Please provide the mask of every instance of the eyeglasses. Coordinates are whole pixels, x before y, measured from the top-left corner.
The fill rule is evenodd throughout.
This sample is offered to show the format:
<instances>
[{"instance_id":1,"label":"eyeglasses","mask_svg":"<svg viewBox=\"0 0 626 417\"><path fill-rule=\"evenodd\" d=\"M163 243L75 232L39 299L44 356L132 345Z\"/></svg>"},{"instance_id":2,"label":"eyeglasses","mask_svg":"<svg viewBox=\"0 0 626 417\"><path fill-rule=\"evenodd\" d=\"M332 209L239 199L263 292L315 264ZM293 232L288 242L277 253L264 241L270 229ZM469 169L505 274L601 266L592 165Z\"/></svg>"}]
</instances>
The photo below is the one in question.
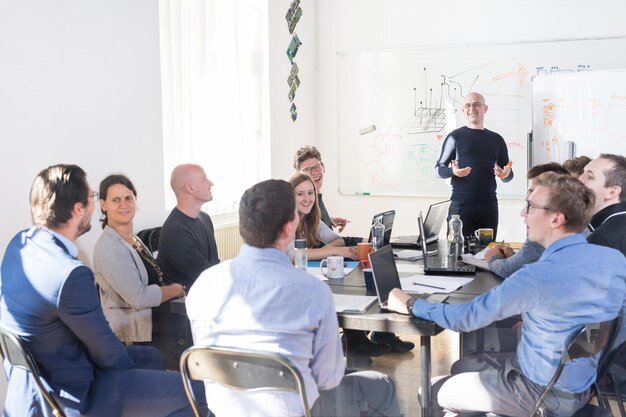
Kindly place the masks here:
<instances>
[{"instance_id":1,"label":"eyeglasses","mask_svg":"<svg viewBox=\"0 0 626 417\"><path fill-rule=\"evenodd\" d=\"M301 169L300 171L304 173L309 174L312 172L321 172L323 168L323 164L319 163L321 164L314 165L314 166Z\"/></svg>"},{"instance_id":2,"label":"eyeglasses","mask_svg":"<svg viewBox=\"0 0 626 417\"><path fill-rule=\"evenodd\" d=\"M94 201L97 201L99 196L99 193L95 191L88 195L88 196L93 198Z\"/></svg>"},{"instance_id":3,"label":"eyeglasses","mask_svg":"<svg viewBox=\"0 0 626 417\"><path fill-rule=\"evenodd\" d=\"M468 110L466 109L474 108L474 109L482 107L484 104L479 102L476 102L472 103L465 103L462 108Z\"/></svg>"},{"instance_id":4,"label":"eyeglasses","mask_svg":"<svg viewBox=\"0 0 626 417\"><path fill-rule=\"evenodd\" d=\"M538 205L526 200L526 213L529 214L530 208L541 209L548 211L558 211L554 209L549 207Z\"/></svg>"}]
</instances>

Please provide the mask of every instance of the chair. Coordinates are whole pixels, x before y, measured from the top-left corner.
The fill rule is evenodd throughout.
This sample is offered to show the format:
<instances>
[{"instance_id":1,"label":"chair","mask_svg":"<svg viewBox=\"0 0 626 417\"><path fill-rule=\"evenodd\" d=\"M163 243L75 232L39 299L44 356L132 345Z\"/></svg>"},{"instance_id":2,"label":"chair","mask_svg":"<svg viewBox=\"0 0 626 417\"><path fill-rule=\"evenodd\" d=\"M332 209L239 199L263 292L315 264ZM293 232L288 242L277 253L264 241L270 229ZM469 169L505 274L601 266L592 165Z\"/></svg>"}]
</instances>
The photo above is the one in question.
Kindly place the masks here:
<instances>
[{"instance_id":1,"label":"chair","mask_svg":"<svg viewBox=\"0 0 626 417\"><path fill-rule=\"evenodd\" d=\"M305 417L311 416L303 379L297 367L286 357L281 354L234 348L194 346L184 352L180 361L180 370L185 390L196 417L200 417L199 412L191 386L191 380L214 381L230 389L244 390L269 389L299 393Z\"/></svg>"},{"instance_id":2,"label":"chair","mask_svg":"<svg viewBox=\"0 0 626 417\"><path fill-rule=\"evenodd\" d=\"M37 385L40 392L56 417L65 417L64 412L51 393L47 391L42 382L37 365L34 359L19 336L14 334L4 326L0 324L0 353L3 359L5 359L14 367L18 367L24 369L32 374L33 378Z\"/></svg>"},{"instance_id":3,"label":"chair","mask_svg":"<svg viewBox=\"0 0 626 417\"><path fill-rule=\"evenodd\" d=\"M158 250L158 244L160 236L161 227L153 227L155 228L144 229L138 232L137 236L144 244L149 249L152 254Z\"/></svg>"},{"instance_id":4,"label":"chair","mask_svg":"<svg viewBox=\"0 0 626 417\"><path fill-rule=\"evenodd\" d=\"M626 394L621 390L626 384L625 382L620 383L619 381L624 379L624 369L616 363L617 359L622 361L626 354L626 341L619 346L615 346L616 340L619 332L622 327L623 319L622 316L617 324L613 339L609 345L609 351L604 362L599 364L599 369L598 380L606 384L596 384L596 393L600 391L602 396L611 396L615 397L620 413L621 417L626 417L626 411L624 408L624 401L626 401ZM608 408L608 402L606 404Z\"/></svg>"},{"instance_id":5,"label":"chair","mask_svg":"<svg viewBox=\"0 0 626 417\"><path fill-rule=\"evenodd\" d=\"M602 377L603 370L607 365L607 360L611 350L604 347L610 346L615 337L620 321L620 317L612 320L599 323L589 324L585 325L576 335L569 344L567 348L563 353L560 362L554 375L537 401L530 417L540 416L545 417L545 412L542 407L543 401L553 388L560 376L566 363L578 358L586 358L594 356L599 352L605 350L598 362L598 378ZM594 389L598 399L599 406L587 404L576 412L572 417L611 417L612 413L607 403L603 398L596 384L594 384Z\"/></svg>"}]
</instances>

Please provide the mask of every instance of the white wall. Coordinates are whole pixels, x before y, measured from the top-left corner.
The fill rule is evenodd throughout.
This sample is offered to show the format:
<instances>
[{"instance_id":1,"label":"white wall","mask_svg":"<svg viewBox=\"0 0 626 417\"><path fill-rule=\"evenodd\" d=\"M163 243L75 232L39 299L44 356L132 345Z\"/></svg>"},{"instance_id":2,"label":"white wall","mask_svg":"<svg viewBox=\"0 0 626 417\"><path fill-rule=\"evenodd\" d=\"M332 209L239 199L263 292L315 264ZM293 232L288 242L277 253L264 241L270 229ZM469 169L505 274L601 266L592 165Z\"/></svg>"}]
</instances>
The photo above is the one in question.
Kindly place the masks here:
<instances>
[{"instance_id":1,"label":"white wall","mask_svg":"<svg viewBox=\"0 0 626 417\"><path fill-rule=\"evenodd\" d=\"M111 0L103 1L41 0L39 1L0 1L0 170L2 174L3 220L0 224L0 246L3 251L11 237L19 230L31 225L28 204L28 194L32 181L39 170L56 163L76 163L86 170L91 184L96 190L101 179L112 172L125 172L133 180L139 192L139 211L136 226L159 224L164 214L162 183L162 149L158 22L158 2L151 0ZM91 256L91 249L99 234L98 212L94 214L93 231L80 239L81 258L88 260Z\"/></svg>"},{"instance_id":2,"label":"white wall","mask_svg":"<svg viewBox=\"0 0 626 417\"><path fill-rule=\"evenodd\" d=\"M164 217L162 181L163 174L160 93L158 2L153 0L47 0L5 1L0 2L0 170L2 202L2 220L0 224L0 254L16 231L30 226L28 195L31 183L39 170L56 163L76 163L87 171L92 186L97 188L101 179L112 172L125 172L133 180L139 192L139 211L136 222L138 228L162 223ZM78 243L83 261L90 263L92 248L101 230L95 213L91 232L80 238ZM5 380L0 374L0 400L4 398Z\"/></svg>"},{"instance_id":3,"label":"white wall","mask_svg":"<svg viewBox=\"0 0 626 417\"><path fill-rule=\"evenodd\" d=\"M419 46L587 38L626 35L621 16L626 12L626 3L614 0L591 3L558 0L549 2L533 0L515 3L490 0L476 2L405 0L384 1L376 0L319 0L319 60L317 109L318 113L318 142L326 163L327 171L324 188L324 199L332 214L347 217L353 221L346 231L358 235L366 234L372 213L386 209L397 209L395 233L416 230L416 210L425 210L434 199L394 197L339 196L336 191L338 187L337 168L339 162L337 153L337 52L350 50L407 48ZM526 232L519 215L520 201L500 199L500 219L499 238L523 240ZM515 174L524 176L525 172L519 166ZM558 64L558 50L554 50L555 64ZM314 7L309 3L304 1L304 6ZM489 128L489 114L485 125Z\"/></svg>"},{"instance_id":4,"label":"white wall","mask_svg":"<svg viewBox=\"0 0 626 417\"><path fill-rule=\"evenodd\" d=\"M0 0L0 167L3 201L0 228L0 253L17 231L30 225L28 191L36 173L50 164L71 162L81 165L87 172L94 188L108 173L121 171L129 175L139 190L139 210L135 223L137 229L162 223L166 214L164 207L159 67L158 4L157 0ZM302 144L315 144L321 147L328 173L324 189L326 201L332 213L353 219L347 231L353 234L366 234L372 212L394 207L398 212L398 230L415 229L415 212L428 206L430 199L346 197L337 196L337 108L336 51L343 50L395 48L439 44L571 38L619 35L626 6L616 0L585 5L563 0L548 2L531 1L513 4L490 0L475 3L449 2L350 0L307 0L302 2L304 14L296 30L303 43L297 57L302 84L296 95L299 117L295 124L289 117L287 76L290 66L285 54L290 39L284 17L289 3L270 0L270 25L271 177L285 179L291 172L291 156ZM503 237L521 239L524 235L517 216L519 202L501 201L505 218L515 220L501 228ZM92 247L100 233L95 214L92 231L80 239L81 258L89 263Z\"/></svg>"}]
</instances>

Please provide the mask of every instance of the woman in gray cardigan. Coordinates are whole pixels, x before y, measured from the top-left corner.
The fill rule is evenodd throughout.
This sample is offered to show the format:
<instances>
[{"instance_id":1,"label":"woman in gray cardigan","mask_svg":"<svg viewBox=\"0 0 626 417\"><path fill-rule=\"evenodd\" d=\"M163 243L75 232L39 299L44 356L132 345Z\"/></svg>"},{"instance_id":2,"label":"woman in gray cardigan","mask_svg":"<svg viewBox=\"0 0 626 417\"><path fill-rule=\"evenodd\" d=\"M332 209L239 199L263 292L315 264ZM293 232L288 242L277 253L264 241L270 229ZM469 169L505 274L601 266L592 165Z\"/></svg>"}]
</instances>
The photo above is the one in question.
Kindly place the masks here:
<instances>
[{"instance_id":1,"label":"woman in gray cardigan","mask_svg":"<svg viewBox=\"0 0 626 417\"><path fill-rule=\"evenodd\" d=\"M162 303L185 295L184 287L179 284L164 285L162 274L148 249L133 233L133 221L136 209L136 189L130 180L124 175L110 175L100 183L100 203L102 214L101 222L104 229L94 248L94 262L95 278L98 285L103 311L113 331L123 343L128 344L151 341L153 324L152 319L152 307L157 307Z\"/></svg>"}]
</instances>

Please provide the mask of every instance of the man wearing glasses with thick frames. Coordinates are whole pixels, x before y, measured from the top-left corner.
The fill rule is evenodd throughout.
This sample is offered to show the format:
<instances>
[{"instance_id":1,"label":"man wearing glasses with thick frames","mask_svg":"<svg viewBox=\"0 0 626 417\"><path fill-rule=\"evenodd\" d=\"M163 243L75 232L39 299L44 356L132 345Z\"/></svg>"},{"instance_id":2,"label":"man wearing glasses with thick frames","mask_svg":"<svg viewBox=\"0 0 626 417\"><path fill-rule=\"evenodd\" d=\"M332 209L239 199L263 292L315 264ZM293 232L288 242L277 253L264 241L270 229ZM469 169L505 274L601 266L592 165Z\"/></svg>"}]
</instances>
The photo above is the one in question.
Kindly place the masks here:
<instances>
[{"instance_id":1,"label":"man wearing glasses with thick frames","mask_svg":"<svg viewBox=\"0 0 626 417\"><path fill-rule=\"evenodd\" d=\"M412 298L396 288L390 293L389 307L398 312L430 320L445 328L457 331L472 331L499 320L521 314L523 319L521 338L515 353L494 353L462 358L452 366L452 375L434 379L432 395L442 409L455 413L482 411L513 416L527 416L555 372L566 342L585 324L610 320L625 312L626 278L626 258L617 250L588 243L582 233L591 216L595 201L593 192L571 176L547 172L534 179L535 187L520 211L527 228L529 240L539 244L546 249L539 260L522 268L492 290L464 304L435 304ZM547 415L571 415L588 401L591 387L596 378L597 361L596 357L567 363L554 389L543 402Z\"/></svg>"},{"instance_id":2,"label":"man wearing glasses with thick frames","mask_svg":"<svg viewBox=\"0 0 626 417\"><path fill-rule=\"evenodd\" d=\"M496 239L499 216L496 189L496 175L505 183L513 180L513 172L510 166L508 152L505 141L499 134L484 128L484 116L488 109L483 96L475 91L466 96L462 109L467 121L466 125L449 133L443 141L435 168L437 177L445 179L451 177L452 192L448 220L455 214L459 214L463 223L463 235L469 237L477 228L492 228Z\"/></svg>"}]
</instances>

